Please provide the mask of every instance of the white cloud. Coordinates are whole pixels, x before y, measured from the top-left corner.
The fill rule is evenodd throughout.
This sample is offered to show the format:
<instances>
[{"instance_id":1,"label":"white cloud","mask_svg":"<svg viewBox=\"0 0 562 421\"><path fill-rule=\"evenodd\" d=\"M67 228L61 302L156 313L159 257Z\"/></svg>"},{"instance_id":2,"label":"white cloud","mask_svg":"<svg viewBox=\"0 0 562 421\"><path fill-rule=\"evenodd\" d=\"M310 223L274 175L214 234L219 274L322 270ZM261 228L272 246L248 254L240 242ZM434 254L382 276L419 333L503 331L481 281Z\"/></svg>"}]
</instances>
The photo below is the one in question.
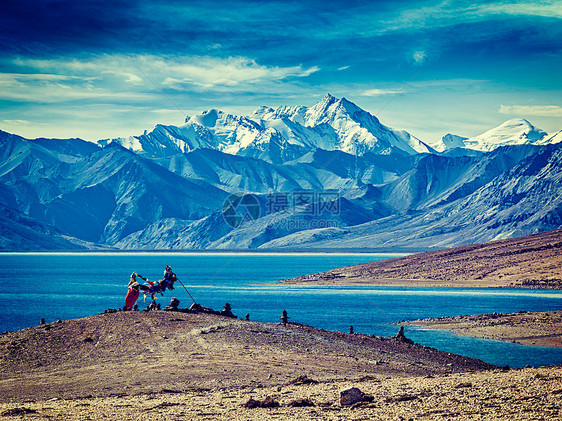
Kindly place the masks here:
<instances>
[{"instance_id":1,"label":"white cloud","mask_svg":"<svg viewBox=\"0 0 562 421\"><path fill-rule=\"evenodd\" d=\"M127 72L110 70L107 70L102 73L109 74L111 74L125 78L125 82L133 84L139 84L143 82L143 79L138 76L138 75L131 73Z\"/></svg>"},{"instance_id":2,"label":"white cloud","mask_svg":"<svg viewBox=\"0 0 562 421\"><path fill-rule=\"evenodd\" d=\"M501 105L498 111L499 113L508 115L527 116L559 117L562 117L562 107L553 105L534 105L530 106L522 105Z\"/></svg>"},{"instance_id":3,"label":"white cloud","mask_svg":"<svg viewBox=\"0 0 562 421\"><path fill-rule=\"evenodd\" d=\"M144 86L145 90L151 91L162 86L181 91L193 90L197 92L213 90L222 91L229 89L233 91L261 90L271 84L290 83L290 79L307 77L320 70L316 65L305 68L299 65L285 67L260 65L253 59L245 57L235 57L221 58L201 56L166 57L147 55L130 55L116 54L98 56L87 59L61 59L43 60L18 58L11 62L16 65L37 70L36 79L49 75L60 80L73 79L75 83L87 80L92 82L91 87L111 91L120 91L137 90ZM123 80L131 87L123 86Z\"/></svg>"},{"instance_id":4,"label":"white cloud","mask_svg":"<svg viewBox=\"0 0 562 421\"><path fill-rule=\"evenodd\" d=\"M0 98L13 101L21 102L54 103L86 99L93 100L124 99L139 100L147 97L144 93L130 92L116 91L111 85L101 84L92 77L77 77L69 75L37 74L0 73Z\"/></svg>"},{"instance_id":5,"label":"white cloud","mask_svg":"<svg viewBox=\"0 0 562 421\"><path fill-rule=\"evenodd\" d=\"M4 119L6 120L2 120L2 124L13 126L27 126L31 124L31 122L27 120L15 119Z\"/></svg>"},{"instance_id":6,"label":"white cloud","mask_svg":"<svg viewBox=\"0 0 562 421\"><path fill-rule=\"evenodd\" d=\"M160 122L168 124L182 124L186 113L196 113L191 108L218 106L222 108L245 107L255 108L255 103L249 105L248 98L268 98L282 93L284 99L303 93L307 88L300 80L320 70L317 66L280 66L264 65L248 57L219 58L196 56L166 56L113 54L78 59L66 58L40 59L5 57L0 58L0 68L10 69L10 73L0 73L0 100L26 105L10 107L0 110L0 120L4 128L26 136L79 137L90 139L130 134Z\"/></svg>"},{"instance_id":7,"label":"white cloud","mask_svg":"<svg viewBox=\"0 0 562 421\"><path fill-rule=\"evenodd\" d=\"M386 95L392 94L396 94L401 92L401 90L387 89L378 89L374 88L376 89L370 89L359 93L359 95L364 96L369 96L367 97Z\"/></svg>"},{"instance_id":8,"label":"white cloud","mask_svg":"<svg viewBox=\"0 0 562 421\"><path fill-rule=\"evenodd\" d=\"M507 2L494 2L484 3L443 0L429 6L400 9L398 13L390 16L379 25L376 30L382 32L416 28L437 28L450 25L458 21L471 22L477 22L497 17L502 15L519 16L534 16L556 18L562 18L562 8L559 0L517 1ZM372 18L370 14L363 19Z\"/></svg>"},{"instance_id":9,"label":"white cloud","mask_svg":"<svg viewBox=\"0 0 562 421\"><path fill-rule=\"evenodd\" d=\"M562 7L559 0L542 0L534 2L533 1L505 3L501 4L495 3L480 6L477 10L481 14L505 14L512 15L535 16L559 18L562 18Z\"/></svg>"}]
</instances>

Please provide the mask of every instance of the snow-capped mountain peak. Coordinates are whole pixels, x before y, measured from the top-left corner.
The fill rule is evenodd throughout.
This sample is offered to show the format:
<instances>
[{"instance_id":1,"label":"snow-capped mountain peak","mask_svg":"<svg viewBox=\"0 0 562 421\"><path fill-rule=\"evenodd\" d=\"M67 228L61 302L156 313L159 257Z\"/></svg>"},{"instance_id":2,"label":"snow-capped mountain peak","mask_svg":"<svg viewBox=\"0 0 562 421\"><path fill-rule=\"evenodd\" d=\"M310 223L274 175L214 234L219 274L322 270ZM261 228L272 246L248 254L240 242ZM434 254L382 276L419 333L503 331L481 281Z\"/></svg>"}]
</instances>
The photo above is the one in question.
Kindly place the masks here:
<instances>
[{"instance_id":1,"label":"snow-capped mountain peak","mask_svg":"<svg viewBox=\"0 0 562 421\"><path fill-rule=\"evenodd\" d=\"M111 142L115 142L138 153L158 157L170 156L176 153L183 153L200 148L209 148L236 155L252 156L280 163L287 159L291 160L317 149L338 150L352 154L359 155L369 152L380 154L395 152L410 154L433 151L427 145L405 131L396 131L381 124L377 118L345 98L339 99L327 93L321 101L311 107L299 106L283 106L276 108L262 106L247 116L238 116L215 109L211 109L187 118L183 126L171 126L157 125L153 130L142 135L99 142L104 146Z\"/></svg>"},{"instance_id":2,"label":"snow-capped mountain peak","mask_svg":"<svg viewBox=\"0 0 562 421\"><path fill-rule=\"evenodd\" d=\"M435 147L437 151L442 152L446 150L449 150L457 148L465 148L465 141L468 138L449 133L443 136L439 142Z\"/></svg>"},{"instance_id":3,"label":"snow-capped mountain peak","mask_svg":"<svg viewBox=\"0 0 562 421\"><path fill-rule=\"evenodd\" d=\"M536 142L537 145L548 144L554 144L561 143L562 141L562 130L559 130L559 131L549 135L545 136L541 139Z\"/></svg>"},{"instance_id":4,"label":"snow-capped mountain peak","mask_svg":"<svg viewBox=\"0 0 562 421\"><path fill-rule=\"evenodd\" d=\"M218 119L222 117L224 113L222 111L215 109L205 110L203 113L194 116L187 120L186 123L191 122L199 124L203 126L210 127L214 127Z\"/></svg>"},{"instance_id":5,"label":"snow-capped mountain peak","mask_svg":"<svg viewBox=\"0 0 562 421\"><path fill-rule=\"evenodd\" d=\"M546 132L534 126L525 119L519 118L511 119L492 129L475 137L464 140L464 144L466 148L483 151L489 151L501 146L525 144L533 144L540 140L546 136Z\"/></svg>"}]
</instances>

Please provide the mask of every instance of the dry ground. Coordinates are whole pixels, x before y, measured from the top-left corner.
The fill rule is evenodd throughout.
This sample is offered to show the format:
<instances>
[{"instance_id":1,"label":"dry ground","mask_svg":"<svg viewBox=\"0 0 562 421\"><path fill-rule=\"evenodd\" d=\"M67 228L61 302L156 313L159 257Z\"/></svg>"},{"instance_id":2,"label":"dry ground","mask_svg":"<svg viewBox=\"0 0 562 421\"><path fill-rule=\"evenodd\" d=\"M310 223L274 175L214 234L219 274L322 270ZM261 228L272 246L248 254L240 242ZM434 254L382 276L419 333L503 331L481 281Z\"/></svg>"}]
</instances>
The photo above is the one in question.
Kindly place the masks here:
<instances>
[{"instance_id":1,"label":"dry ground","mask_svg":"<svg viewBox=\"0 0 562 421\"><path fill-rule=\"evenodd\" d=\"M322 381L353 380L368 376L418 376L488 369L493 367L480 361L389 338L324 331L301 325L281 325L250 322L214 315L158 311L154 312L118 312L38 326L0 335L0 401L31 399L70 398L119 394L135 395L164 390L178 391L227 388L278 386L303 375Z\"/></svg>"},{"instance_id":2,"label":"dry ground","mask_svg":"<svg viewBox=\"0 0 562 421\"><path fill-rule=\"evenodd\" d=\"M290 420L305 419L338 420L392 419L560 419L562 400L562 366L503 371L480 361L436 350L396 339L325 331L297 324L282 325L250 322L213 315L159 311L155 312L119 312L43 325L0 335L0 418L11 419L74 420L183 420L187 419L224 420ZM350 385L360 388L372 400L350 407L339 406L339 390ZM281 406L274 408L245 408L249 399L263 400L268 396ZM309 402L309 407L291 407L298 400Z\"/></svg>"},{"instance_id":3,"label":"dry ground","mask_svg":"<svg viewBox=\"0 0 562 421\"><path fill-rule=\"evenodd\" d=\"M431 318L406 322L402 324L416 325L431 329L449 330L461 335L508 341L528 345L562 347L562 310L557 311L539 312L500 313L477 315L467 315L452 317Z\"/></svg>"},{"instance_id":4,"label":"dry ground","mask_svg":"<svg viewBox=\"0 0 562 421\"><path fill-rule=\"evenodd\" d=\"M562 367L549 367L504 371L459 373L417 377L387 377L349 381L331 381L307 385L289 385L262 387L249 386L231 389L215 388L208 390L179 392L163 391L138 395L122 394L106 397L91 397L72 399L38 399L24 402L0 403L0 419L61 420L284 420L503 420L559 420L562 416ZM373 396L372 402L342 408L339 404L339 390L350 386L358 387L363 393ZM243 406L250 398L261 400L268 396L281 405L276 408L260 408L248 409ZM292 407L288 405L300 399L307 399L313 406L308 407Z\"/></svg>"},{"instance_id":5,"label":"dry ground","mask_svg":"<svg viewBox=\"0 0 562 421\"><path fill-rule=\"evenodd\" d=\"M470 287L510 287L562 289L562 229L528 236L442 250L335 269L317 274L301 276L283 282L292 284L339 285L384 286Z\"/></svg>"}]
</instances>

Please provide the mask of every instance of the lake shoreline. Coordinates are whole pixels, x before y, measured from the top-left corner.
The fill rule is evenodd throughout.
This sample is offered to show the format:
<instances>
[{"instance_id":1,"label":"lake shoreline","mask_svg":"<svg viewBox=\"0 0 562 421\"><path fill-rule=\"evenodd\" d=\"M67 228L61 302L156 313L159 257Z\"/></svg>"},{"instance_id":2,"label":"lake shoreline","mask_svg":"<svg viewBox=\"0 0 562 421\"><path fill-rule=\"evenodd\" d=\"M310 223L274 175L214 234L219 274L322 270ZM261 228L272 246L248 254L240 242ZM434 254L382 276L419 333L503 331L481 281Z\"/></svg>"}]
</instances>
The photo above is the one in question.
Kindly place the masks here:
<instances>
[{"instance_id":1,"label":"lake shoreline","mask_svg":"<svg viewBox=\"0 0 562 421\"><path fill-rule=\"evenodd\" d=\"M515 313L497 313L477 315L466 315L450 317L429 318L402 322L400 324L416 326L426 329L434 329L451 331L458 335L513 342L525 345L562 348L562 310L554 311L532 312L522 311Z\"/></svg>"},{"instance_id":2,"label":"lake shoreline","mask_svg":"<svg viewBox=\"0 0 562 421\"><path fill-rule=\"evenodd\" d=\"M339 268L319 273L301 276L281 281L290 285L298 284L340 286L464 287L548 289L562 290L562 280L560 272L562 265L562 229L520 237L415 254L391 259Z\"/></svg>"}]
</instances>

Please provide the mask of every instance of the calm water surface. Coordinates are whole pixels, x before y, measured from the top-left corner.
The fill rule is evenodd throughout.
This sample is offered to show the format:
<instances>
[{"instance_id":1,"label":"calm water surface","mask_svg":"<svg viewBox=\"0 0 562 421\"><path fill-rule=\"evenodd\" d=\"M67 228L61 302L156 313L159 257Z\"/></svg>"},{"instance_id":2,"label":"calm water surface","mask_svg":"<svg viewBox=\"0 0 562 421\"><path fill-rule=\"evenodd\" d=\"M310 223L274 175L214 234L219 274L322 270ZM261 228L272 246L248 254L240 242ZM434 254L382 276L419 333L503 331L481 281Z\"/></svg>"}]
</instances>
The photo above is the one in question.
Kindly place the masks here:
<instances>
[{"instance_id":1,"label":"calm water surface","mask_svg":"<svg viewBox=\"0 0 562 421\"><path fill-rule=\"evenodd\" d=\"M136 254L0 254L0 280L5 287L0 316L0 331L19 329L37 325L42 316L48 321L74 318L99 313L108 308L122 308L130 274L135 271L154 281L160 280L165 264L169 264L199 304L220 310L226 302L230 303L235 314L242 318L249 312L252 320L277 323L283 309L287 310L291 320L330 330L348 331L350 325L359 333L387 336L396 334L398 327L389 323L419 318L500 312L555 310L562 308L562 292L537 290L376 287L327 287L264 285L283 279L338 267L388 258L397 255L347 254ZM482 359L490 363L515 367L562 363L562 349L524 346L503 342L461 337L450 333L406 327L406 335L417 342L440 349ZM176 290L167 292L157 300L165 307L174 296L181 300L180 308L193 303L181 285L176 284ZM142 294L138 304L142 308L151 301L143 303Z\"/></svg>"}]
</instances>

